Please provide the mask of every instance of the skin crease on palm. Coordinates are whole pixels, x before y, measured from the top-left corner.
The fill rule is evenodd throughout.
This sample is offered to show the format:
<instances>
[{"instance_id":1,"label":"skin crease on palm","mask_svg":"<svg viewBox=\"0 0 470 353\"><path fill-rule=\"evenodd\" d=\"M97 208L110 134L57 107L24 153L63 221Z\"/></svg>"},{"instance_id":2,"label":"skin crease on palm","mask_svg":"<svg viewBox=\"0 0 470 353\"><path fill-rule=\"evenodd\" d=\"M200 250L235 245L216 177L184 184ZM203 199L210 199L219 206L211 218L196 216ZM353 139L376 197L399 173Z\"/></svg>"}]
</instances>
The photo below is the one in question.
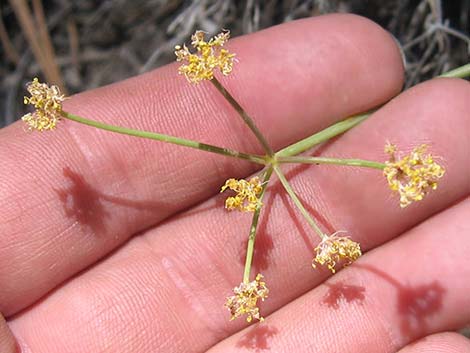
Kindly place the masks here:
<instances>
[{"instance_id":1,"label":"skin crease on palm","mask_svg":"<svg viewBox=\"0 0 470 353\"><path fill-rule=\"evenodd\" d=\"M15 352L15 344L25 353L154 352L435 352L470 352L470 343L462 336L449 332L470 323L470 241L470 207L469 118L470 84L459 79L434 79L398 95L360 125L317 150L317 155L359 158L384 161L383 146L388 139L405 151L427 142L433 154L440 156L447 172L436 190L422 201L402 209L379 171L337 166L284 166L287 176L309 209L329 231L344 230L361 245L365 253L357 262L334 275L310 265L317 239L274 178L266 194L257 243L253 273L263 272L271 295L260 307L266 322L249 325L242 319L231 321L222 303L242 278L245 246L251 215L225 211L219 189L228 177L247 177L257 170L252 164L192 150L100 131L64 120L54 132L27 134L20 122L0 130L0 187L2 199L0 217L0 310L6 320L0 322L0 352ZM220 80L254 118L272 146L277 150L350 115L383 104L399 93L404 80L400 52L391 36L371 21L352 15L330 15L286 24L230 41L229 47L239 60L231 76ZM68 112L115 124L176 135L254 153L263 152L236 114L210 84L189 85L173 64L133 79L71 97L63 106Z\"/></svg>"}]
</instances>

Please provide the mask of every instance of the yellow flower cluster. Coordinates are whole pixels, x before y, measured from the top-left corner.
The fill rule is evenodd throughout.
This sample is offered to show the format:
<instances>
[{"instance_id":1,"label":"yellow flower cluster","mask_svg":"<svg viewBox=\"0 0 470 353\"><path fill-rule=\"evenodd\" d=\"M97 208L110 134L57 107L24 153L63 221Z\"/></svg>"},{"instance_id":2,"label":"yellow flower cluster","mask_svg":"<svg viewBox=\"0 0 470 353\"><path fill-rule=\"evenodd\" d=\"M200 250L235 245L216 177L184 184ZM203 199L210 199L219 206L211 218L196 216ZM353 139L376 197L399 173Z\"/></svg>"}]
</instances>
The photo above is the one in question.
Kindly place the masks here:
<instances>
[{"instance_id":1,"label":"yellow flower cluster","mask_svg":"<svg viewBox=\"0 0 470 353\"><path fill-rule=\"evenodd\" d=\"M316 255L312 262L312 266L316 268L315 262L321 265L326 265L331 272L335 274L336 270L335 267L338 262L342 260L346 260L345 265L348 265L357 259L362 255L361 249L359 243L354 242L348 237L340 237L336 235L340 232L337 232L329 236L325 237L315 249Z\"/></svg>"},{"instance_id":2,"label":"yellow flower cluster","mask_svg":"<svg viewBox=\"0 0 470 353\"><path fill-rule=\"evenodd\" d=\"M257 306L258 300L264 301L267 298L269 291L263 279L263 275L258 274L253 282L246 283L242 282L239 286L233 289L234 295L227 298L225 305L231 313L231 320L239 317L245 314L247 315L246 322L250 322L254 319L261 321L265 320L260 316L259 309Z\"/></svg>"},{"instance_id":3,"label":"yellow flower cluster","mask_svg":"<svg viewBox=\"0 0 470 353\"><path fill-rule=\"evenodd\" d=\"M231 210L236 210L247 212L254 212L258 206L262 204L259 198L261 194L263 188L259 177L254 177L247 181L243 179L238 180L234 179L228 179L224 185L221 189L221 192L223 192L228 188L233 191L236 192L235 196L227 198L225 204L226 209Z\"/></svg>"},{"instance_id":4,"label":"yellow flower cluster","mask_svg":"<svg viewBox=\"0 0 470 353\"><path fill-rule=\"evenodd\" d=\"M181 65L179 69L179 73L184 75L190 83L198 83L203 80L211 80L214 76L213 70L218 68L223 75L227 75L232 71L234 58L235 54L230 53L228 50L222 48L229 38L229 31L225 31L212 38L207 42L204 39L204 31L197 31L191 36L192 41L191 44L197 51L193 55L185 45L175 47L175 54L178 61L186 62L186 64Z\"/></svg>"},{"instance_id":5,"label":"yellow flower cluster","mask_svg":"<svg viewBox=\"0 0 470 353\"><path fill-rule=\"evenodd\" d=\"M34 80L27 85L27 89L31 96L32 97L24 97L24 104L30 104L34 106L35 110L33 113L29 113L23 116L22 119L28 126L29 130L36 130L41 131L54 129L61 117L62 109L62 103L65 99L57 86L49 86L45 83L40 83L38 79L34 77Z\"/></svg>"},{"instance_id":6,"label":"yellow flower cluster","mask_svg":"<svg viewBox=\"0 0 470 353\"><path fill-rule=\"evenodd\" d=\"M389 186L393 191L397 191L400 196L400 206L404 208L414 201L420 201L430 191L437 188L437 181L445 174L445 169L434 161L434 157L426 153L427 145L423 144L413 149L411 153L401 159L397 159L395 155L396 151L396 146L388 143L385 147L385 152L390 155L390 159L386 163L384 170L384 175L386 176Z\"/></svg>"}]
</instances>

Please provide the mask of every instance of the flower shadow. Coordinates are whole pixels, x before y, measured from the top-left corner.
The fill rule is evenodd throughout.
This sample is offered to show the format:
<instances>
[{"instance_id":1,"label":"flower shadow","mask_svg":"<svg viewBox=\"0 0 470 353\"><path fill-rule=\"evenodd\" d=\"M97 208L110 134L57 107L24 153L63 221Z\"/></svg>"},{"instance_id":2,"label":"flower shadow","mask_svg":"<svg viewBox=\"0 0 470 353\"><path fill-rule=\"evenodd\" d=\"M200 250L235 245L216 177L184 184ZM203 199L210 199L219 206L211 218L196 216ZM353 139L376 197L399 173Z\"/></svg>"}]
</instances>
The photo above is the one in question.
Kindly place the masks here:
<instances>
[{"instance_id":1,"label":"flower shadow","mask_svg":"<svg viewBox=\"0 0 470 353\"><path fill-rule=\"evenodd\" d=\"M398 311L402 318L401 321L400 326L402 333L408 336L422 336L427 330L427 318L439 312L442 308L442 299L445 289L436 281L433 282L413 287L404 287L399 291L398 302Z\"/></svg>"},{"instance_id":2,"label":"flower shadow","mask_svg":"<svg viewBox=\"0 0 470 353\"><path fill-rule=\"evenodd\" d=\"M271 350L269 343L270 339L280 331L276 327L269 325L265 323L258 323L250 328L247 333L245 333L237 343L236 346L245 348L253 350L255 352L259 352Z\"/></svg>"},{"instance_id":3,"label":"flower shadow","mask_svg":"<svg viewBox=\"0 0 470 353\"><path fill-rule=\"evenodd\" d=\"M88 227L96 234L101 234L105 232L106 220L111 216L106 204L112 204L143 211L153 211L165 206L163 202L147 201L136 201L106 194L101 192L86 181L84 177L78 173L73 171L69 166L63 169L63 175L67 181L67 186L59 189L53 188L63 206L65 216L74 220L84 227Z\"/></svg>"},{"instance_id":4,"label":"flower shadow","mask_svg":"<svg viewBox=\"0 0 470 353\"><path fill-rule=\"evenodd\" d=\"M428 330L428 322L430 318L441 310L443 305L443 298L447 290L437 281L416 285L403 284L384 271L367 264L353 264L354 267L368 271L378 276L393 286L397 292L397 312L400 322L399 322L401 333L409 339L415 339L426 334Z\"/></svg>"},{"instance_id":5,"label":"flower shadow","mask_svg":"<svg viewBox=\"0 0 470 353\"><path fill-rule=\"evenodd\" d=\"M334 283L324 283L328 288L328 290L321 302L323 304L335 310L339 309L341 302L351 303L356 302L361 305L362 305L365 298L365 288L361 286L351 285L346 284L341 281Z\"/></svg>"},{"instance_id":6,"label":"flower shadow","mask_svg":"<svg viewBox=\"0 0 470 353\"><path fill-rule=\"evenodd\" d=\"M101 233L104 229L105 223L105 219L109 217L109 213L105 209L103 205L101 193L94 188L79 174L73 171L68 167L63 168L63 175L68 181L68 186L61 189L54 189L62 204L66 217L73 219L83 226L89 227L96 233Z\"/></svg>"}]
</instances>

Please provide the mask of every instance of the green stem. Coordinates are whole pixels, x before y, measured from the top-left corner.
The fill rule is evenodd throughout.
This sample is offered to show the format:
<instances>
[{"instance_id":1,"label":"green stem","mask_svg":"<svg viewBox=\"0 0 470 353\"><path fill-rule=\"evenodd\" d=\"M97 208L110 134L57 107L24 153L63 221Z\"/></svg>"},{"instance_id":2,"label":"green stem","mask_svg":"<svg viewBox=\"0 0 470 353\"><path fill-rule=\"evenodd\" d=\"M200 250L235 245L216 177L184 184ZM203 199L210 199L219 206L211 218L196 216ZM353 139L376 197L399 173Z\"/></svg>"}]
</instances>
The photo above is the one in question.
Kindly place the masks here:
<instances>
[{"instance_id":1,"label":"green stem","mask_svg":"<svg viewBox=\"0 0 470 353\"><path fill-rule=\"evenodd\" d=\"M256 240L257 228L262 204L260 203L256 208L254 212L248 240L246 256L244 273L243 278L243 283L249 283L251 270L253 259L255 240ZM263 187L259 199L262 200L270 178L274 169L270 166L266 169L263 180Z\"/></svg>"},{"instance_id":2,"label":"green stem","mask_svg":"<svg viewBox=\"0 0 470 353\"><path fill-rule=\"evenodd\" d=\"M437 77L463 78L465 78L470 76L470 63L465 65L464 65L452 70L442 74Z\"/></svg>"},{"instance_id":3,"label":"green stem","mask_svg":"<svg viewBox=\"0 0 470 353\"><path fill-rule=\"evenodd\" d=\"M315 157L294 156L290 157L279 157L276 159L278 163L291 163L314 164L330 164L350 166L365 167L383 170L387 166L383 163L373 161L358 159L343 159L339 158L319 157Z\"/></svg>"},{"instance_id":4,"label":"green stem","mask_svg":"<svg viewBox=\"0 0 470 353\"><path fill-rule=\"evenodd\" d=\"M210 81L215 87L239 114L243 120L251 130L259 141L263 147L266 153L271 157L274 153L272 149L268 143L266 139L258 128L253 120L235 99L215 77Z\"/></svg>"},{"instance_id":5,"label":"green stem","mask_svg":"<svg viewBox=\"0 0 470 353\"><path fill-rule=\"evenodd\" d=\"M229 149L211 145L195 141L157 133L153 132L137 130L111 125L96 121L87 119L64 111L62 115L64 118L101 129L122 134L161 141L205 151L245 160L264 165L267 163L265 157L257 155L245 153Z\"/></svg>"},{"instance_id":6,"label":"green stem","mask_svg":"<svg viewBox=\"0 0 470 353\"><path fill-rule=\"evenodd\" d=\"M379 108L360 114L352 116L333 125L321 131L287 147L277 152L275 156L279 157L292 156L297 155L311 148L316 145L326 141L336 136L345 132L359 124L371 116L370 115L378 109ZM442 74L437 77L462 78L470 77L470 63L457 68Z\"/></svg>"},{"instance_id":7,"label":"green stem","mask_svg":"<svg viewBox=\"0 0 470 353\"><path fill-rule=\"evenodd\" d=\"M327 235L323 233L319 226L318 226L304 206L291 186L282 172L278 166L274 166L274 170L286 191L292 199L294 203L300 211L308 223L312 228L320 237L323 240Z\"/></svg>"},{"instance_id":8,"label":"green stem","mask_svg":"<svg viewBox=\"0 0 470 353\"><path fill-rule=\"evenodd\" d=\"M277 152L276 155L278 157L283 156L281 157L297 155L309 149L318 144L328 140L331 138L343 133L348 130L359 124L370 116L373 111L370 111L365 113L356 115L348 118L333 125L300 141L289 146Z\"/></svg>"}]
</instances>

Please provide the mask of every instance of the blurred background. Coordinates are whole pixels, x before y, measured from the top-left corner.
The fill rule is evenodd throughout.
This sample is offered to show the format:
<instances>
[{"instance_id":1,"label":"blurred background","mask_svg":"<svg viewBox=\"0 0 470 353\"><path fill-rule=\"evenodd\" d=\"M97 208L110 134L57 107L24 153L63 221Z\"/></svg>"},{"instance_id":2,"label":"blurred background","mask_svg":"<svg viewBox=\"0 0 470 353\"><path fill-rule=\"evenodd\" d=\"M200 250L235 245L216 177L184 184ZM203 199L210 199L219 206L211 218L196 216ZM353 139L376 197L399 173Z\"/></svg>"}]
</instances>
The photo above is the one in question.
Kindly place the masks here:
<instances>
[{"instance_id":1,"label":"blurred background","mask_svg":"<svg viewBox=\"0 0 470 353\"><path fill-rule=\"evenodd\" d=\"M26 83L36 76L42 81L57 85L68 94L74 93L112 83L153 69L174 60L174 46L188 41L195 29L201 29L213 35L223 28L230 29L233 36L249 33L284 22L333 12L354 13L370 18L391 32L401 44L406 61L406 88L448 70L469 62L470 52L469 26L470 20L470 0L246 0L242 1L226 0L104 0L0 0L0 127L11 123L23 115L26 109L22 104Z\"/></svg>"}]
</instances>

